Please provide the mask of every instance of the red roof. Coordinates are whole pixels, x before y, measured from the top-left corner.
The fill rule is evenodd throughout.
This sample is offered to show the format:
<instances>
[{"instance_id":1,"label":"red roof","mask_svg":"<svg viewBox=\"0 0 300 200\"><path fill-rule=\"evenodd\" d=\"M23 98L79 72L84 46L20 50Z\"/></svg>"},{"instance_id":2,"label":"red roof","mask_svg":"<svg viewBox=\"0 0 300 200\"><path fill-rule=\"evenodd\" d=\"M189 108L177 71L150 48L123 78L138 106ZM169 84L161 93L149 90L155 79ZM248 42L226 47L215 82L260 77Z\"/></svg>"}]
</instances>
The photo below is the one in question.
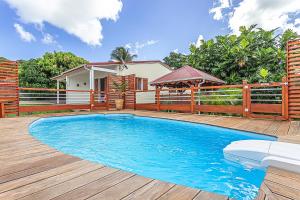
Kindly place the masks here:
<instances>
[{"instance_id":1,"label":"red roof","mask_svg":"<svg viewBox=\"0 0 300 200\"><path fill-rule=\"evenodd\" d=\"M225 83L224 81L211 75L204 72L196 69L192 67L188 66L184 66L180 68L155 80L150 83L153 85L155 85L161 83L177 82L191 80L195 80L199 79L212 82L223 84Z\"/></svg>"}]
</instances>

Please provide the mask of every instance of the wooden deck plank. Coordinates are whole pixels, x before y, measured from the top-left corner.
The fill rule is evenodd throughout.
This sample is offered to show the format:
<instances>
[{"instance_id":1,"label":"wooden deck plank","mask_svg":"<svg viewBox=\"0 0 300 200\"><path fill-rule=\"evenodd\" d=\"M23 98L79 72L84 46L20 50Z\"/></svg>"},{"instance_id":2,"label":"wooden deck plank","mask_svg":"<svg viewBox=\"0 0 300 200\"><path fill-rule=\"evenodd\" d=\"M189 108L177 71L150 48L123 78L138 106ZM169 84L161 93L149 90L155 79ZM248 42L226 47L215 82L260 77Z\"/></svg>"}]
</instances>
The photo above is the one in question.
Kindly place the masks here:
<instances>
[{"instance_id":1,"label":"wooden deck plank","mask_svg":"<svg viewBox=\"0 0 300 200\"><path fill-rule=\"evenodd\" d=\"M17 158L16 159L28 156L30 156L40 153L48 153L58 151L54 149L50 149L48 148L46 149L34 149L26 151L14 152L13 154L7 155L0 155L0 160L9 160L13 158Z\"/></svg>"},{"instance_id":2,"label":"wooden deck plank","mask_svg":"<svg viewBox=\"0 0 300 200\"><path fill-rule=\"evenodd\" d=\"M299 190L300 192L300 179L294 179L290 177L283 176L276 174L271 173L267 173L266 177L265 178L266 181L270 181L275 182L279 184L286 185L284 184L289 183L289 187L292 189Z\"/></svg>"},{"instance_id":3,"label":"wooden deck plank","mask_svg":"<svg viewBox=\"0 0 300 200\"><path fill-rule=\"evenodd\" d=\"M2 193L11 190L36 182L67 172L76 169L90 166L89 161L88 161L83 160L79 161L68 164L52 169L36 174L35 174L21 178L11 181L1 184L0 185L0 193Z\"/></svg>"},{"instance_id":4,"label":"wooden deck plank","mask_svg":"<svg viewBox=\"0 0 300 200\"><path fill-rule=\"evenodd\" d=\"M107 175L117 171L117 169L115 169L107 167L104 167L99 169L92 171L89 172L77 177L64 182L37 192L31 194L22 198L19 199L22 200L35 200L33 199L40 200L46 200L51 199L70 191L87 184L103 177Z\"/></svg>"},{"instance_id":5,"label":"wooden deck plank","mask_svg":"<svg viewBox=\"0 0 300 200\"><path fill-rule=\"evenodd\" d=\"M54 198L52 199L55 200L71 200L75 199L79 200L83 200L93 196L113 186L118 184L131 177L135 175L134 174L127 172L122 171L118 171L116 172L108 175L100 179L85 185L81 187L68 192Z\"/></svg>"},{"instance_id":6,"label":"wooden deck plank","mask_svg":"<svg viewBox=\"0 0 300 200\"><path fill-rule=\"evenodd\" d=\"M160 200L193 200L196 195L200 192L200 190L189 188L183 186L177 185L176 185L173 187L167 192L159 198L157 199Z\"/></svg>"},{"instance_id":7,"label":"wooden deck plank","mask_svg":"<svg viewBox=\"0 0 300 200\"><path fill-rule=\"evenodd\" d=\"M206 191L203 191L199 192L193 200L213 200L211 199L216 200L228 200L228 197L221 195L216 194L207 192Z\"/></svg>"},{"instance_id":8,"label":"wooden deck plank","mask_svg":"<svg viewBox=\"0 0 300 200\"><path fill-rule=\"evenodd\" d=\"M70 171L39 181L26 185L23 186L3 193L0 193L0 199L15 199L20 198L50 187L66 181L82 175L87 173L98 169L103 167L105 166L94 164L89 163L89 166L87 166L83 168L81 167L77 169Z\"/></svg>"},{"instance_id":9,"label":"wooden deck plank","mask_svg":"<svg viewBox=\"0 0 300 200\"><path fill-rule=\"evenodd\" d=\"M266 134L273 135L277 135L277 132L279 128L282 124L282 121L272 121L272 122L268 128L264 130L265 135Z\"/></svg>"},{"instance_id":10,"label":"wooden deck plank","mask_svg":"<svg viewBox=\"0 0 300 200\"><path fill-rule=\"evenodd\" d=\"M298 190L296 190L288 186L289 184L290 183L285 183L284 185L276 183L271 181L265 180L264 182L274 195L275 194L288 198L293 199L299 199L300 195L300 191Z\"/></svg>"},{"instance_id":11,"label":"wooden deck plank","mask_svg":"<svg viewBox=\"0 0 300 200\"><path fill-rule=\"evenodd\" d=\"M130 194L121 200L141 200L139 199L148 200L154 200L161 196L170 190L175 184L164 182L157 180L155 180L153 181L139 189L134 192Z\"/></svg>"},{"instance_id":12,"label":"wooden deck plank","mask_svg":"<svg viewBox=\"0 0 300 200\"><path fill-rule=\"evenodd\" d=\"M53 156L49 158L40 160L40 162L30 162L27 166L27 163L24 163L24 165L19 165L21 164L16 165L12 165L8 167L5 169L1 169L0 183L5 183L5 182L13 180L27 176L47 170L70 163L80 160L78 159L79 158L62 155L58 155L60 156Z\"/></svg>"},{"instance_id":13,"label":"wooden deck plank","mask_svg":"<svg viewBox=\"0 0 300 200\"><path fill-rule=\"evenodd\" d=\"M264 133L264 129L265 130L271 125L272 121L270 120L259 120L255 119L257 120L251 120L247 123L237 127L239 129L247 131L260 133Z\"/></svg>"},{"instance_id":14,"label":"wooden deck plank","mask_svg":"<svg viewBox=\"0 0 300 200\"><path fill-rule=\"evenodd\" d=\"M276 133L277 136L288 135L288 131L290 126L290 122L288 121L283 121L279 127Z\"/></svg>"},{"instance_id":15,"label":"wooden deck plank","mask_svg":"<svg viewBox=\"0 0 300 200\"><path fill-rule=\"evenodd\" d=\"M300 121L292 121L289 129L288 135L299 135L300 133Z\"/></svg>"},{"instance_id":16,"label":"wooden deck plank","mask_svg":"<svg viewBox=\"0 0 300 200\"><path fill-rule=\"evenodd\" d=\"M273 167L269 167L267 173L275 174L286 177L293 179L300 180L300 174L299 174L285 170L280 169Z\"/></svg>"},{"instance_id":17,"label":"wooden deck plank","mask_svg":"<svg viewBox=\"0 0 300 200\"><path fill-rule=\"evenodd\" d=\"M245 121L245 119L241 118L224 117L223 117L222 119L213 121L211 122L209 122L209 124L219 126L226 127L230 128L231 127L237 126L236 125L241 123Z\"/></svg>"},{"instance_id":18,"label":"wooden deck plank","mask_svg":"<svg viewBox=\"0 0 300 200\"><path fill-rule=\"evenodd\" d=\"M154 180L152 179L151 179L136 175L135 175L112 187L89 198L87 199L92 200L101 200L99 199L108 200L113 200L120 199L128 195L138 189L142 187L152 181Z\"/></svg>"},{"instance_id":19,"label":"wooden deck plank","mask_svg":"<svg viewBox=\"0 0 300 200\"><path fill-rule=\"evenodd\" d=\"M48 150L44 150L35 152L22 155L16 155L18 156L12 155L11 157L7 156L8 157L0 158L1 159L6 161L4 162L13 163L14 163L18 161L20 162L20 161L22 162L26 162L31 159L33 158L42 157L43 157L48 154L53 154L57 152L58 151L50 149Z\"/></svg>"}]
</instances>

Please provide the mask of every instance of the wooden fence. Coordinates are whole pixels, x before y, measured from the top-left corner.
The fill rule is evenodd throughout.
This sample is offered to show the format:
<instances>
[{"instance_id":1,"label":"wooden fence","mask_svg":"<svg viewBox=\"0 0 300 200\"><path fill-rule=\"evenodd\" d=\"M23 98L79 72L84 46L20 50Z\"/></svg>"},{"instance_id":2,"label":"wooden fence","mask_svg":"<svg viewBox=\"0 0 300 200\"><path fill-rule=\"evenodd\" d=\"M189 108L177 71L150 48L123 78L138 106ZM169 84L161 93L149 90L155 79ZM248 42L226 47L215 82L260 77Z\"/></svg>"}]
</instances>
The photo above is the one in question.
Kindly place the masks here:
<instances>
[{"instance_id":1,"label":"wooden fence","mask_svg":"<svg viewBox=\"0 0 300 200\"><path fill-rule=\"evenodd\" d=\"M238 85L211 86L187 88L163 89L140 91L128 90L124 98L125 102L124 108L130 109L160 111L168 111L192 113L203 113L222 114L237 115L254 118L266 118L282 120L288 119L288 86L285 78L282 83L277 83L249 84L245 83ZM19 112L35 112L61 110L75 110L79 109L98 110L100 105L102 111L103 110L114 108L105 97L109 94L97 94L92 90L71 90L36 88L18 88L18 98L20 103Z\"/></svg>"},{"instance_id":2,"label":"wooden fence","mask_svg":"<svg viewBox=\"0 0 300 200\"><path fill-rule=\"evenodd\" d=\"M91 109L91 105L95 103L93 101L91 104L91 91L87 90L70 90L56 89L34 88L19 88L19 99L20 105L19 112L36 112L51 111L64 110L87 109Z\"/></svg>"},{"instance_id":3,"label":"wooden fence","mask_svg":"<svg viewBox=\"0 0 300 200\"><path fill-rule=\"evenodd\" d=\"M52 111L80 110L86 109L87 110L107 110L115 108L114 99L118 98L118 95L110 96L108 92L98 93L91 90L70 90L58 89L36 88L19 88L19 100L20 104L19 111L21 113L26 113ZM131 109L135 108L134 107L135 94L134 90L128 90L123 98L124 98L124 108Z\"/></svg>"},{"instance_id":4,"label":"wooden fence","mask_svg":"<svg viewBox=\"0 0 300 200\"><path fill-rule=\"evenodd\" d=\"M300 39L296 39L298 40L289 41L286 48L287 54L286 62L287 64L287 74L289 86L288 92L289 91L288 105L289 109L289 117L292 119L299 119L300 117Z\"/></svg>"},{"instance_id":5,"label":"wooden fence","mask_svg":"<svg viewBox=\"0 0 300 200\"><path fill-rule=\"evenodd\" d=\"M7 61L3 61L5 62L0 62L0 117L3 117L10 114L19 115L19 111L18 92L17 87L18 89L18 64L17 62Z\"/></svg>"},{"instance_id":6,"label":"wooden fence","mask_svg":"<svg viewBox=\"0 0 300 200\"><path fill-rule=\"evenodd\" d=\"M204 87L183 88L169 89L161 89L145 91L136 91L136 96L134 108L138 110L167 111L170 111L192 113L205 113L238 115L246 117L257 118L266 118L282 120L288 119L288 108L287 106L288 88L285 77L281 83L272 83L250 84L244 82L240 85L208 86Z\"/></svg>"}]
</instances>

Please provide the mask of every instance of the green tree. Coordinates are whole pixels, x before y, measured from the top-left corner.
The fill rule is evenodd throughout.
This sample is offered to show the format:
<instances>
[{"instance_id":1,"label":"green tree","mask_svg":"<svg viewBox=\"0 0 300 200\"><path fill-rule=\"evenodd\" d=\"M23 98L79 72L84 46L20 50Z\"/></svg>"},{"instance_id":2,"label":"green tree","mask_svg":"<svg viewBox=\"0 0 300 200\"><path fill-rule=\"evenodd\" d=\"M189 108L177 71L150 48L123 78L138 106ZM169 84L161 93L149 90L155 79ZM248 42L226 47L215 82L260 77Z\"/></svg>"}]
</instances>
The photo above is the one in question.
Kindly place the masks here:
<instances>
[{"instance_id":1,"label":"green tree","mask_svg":"<svg viewBox=\"0 0 300 200\"><path fill-rule=\"evenodd\" d=\"M132 54L128 51L130 50L123 47L117 47L112 51L111 55L111 59L115 61L121 62L122 64L120 66L121 71L122 69L127 68L126 63L131 61L138 56L136 54Z\"/></svg>"},{"instance_id":2,"label":"green tree","mask_svg":"<svg viewBox=\"0 0 300 200\"><path fill-rule=\"evenodd\" d=\"M175 69L179 68L187 64L188 58L188 56L181 53L171 52L168 56L163 59L166 64Z\"/></svg>"},{"instance_id":3,"label":"green tree","mask_svg":"<svg viewBox=\"0 0 300 200\"><path fill-rule=\"evenodd\" d=\"M232 34L217 36L213 39L203 41L199 48L194 45L195 44L190 45L190 53L186 56L187 58L186 64L211 74L225 81L229 84L238 84L242 82L242 80L247 80L251 83L262 81L259 75L262 66L269 72L268 81L281 81L281 79L285 74L286 69L285 64L285 45L288 40L296 38L297 34L291 30L287 30L283 33L278 35L276 29L268 31L264 30L253 25L248 28L244 27L240 27L240 35L236 35ZM175 56L167 56L168 63L178 63L182 61Z\"/></svg>"},{"instance_id":4,"label":"green tree","mask_svg":"<svg viewBox=\"0 0 300 200\"><path fill-rule=\"evenodd\" d=\"M1 57L0 55L0 62L2 61L6 61L9 60L4 57Z\"/></svg>"},{"instance_id":5,"label":"green tree","mask_svg":"<svg viewBox=\"0 0 300 200\"><path fill-rule=\"evenodd\" d=\"M56 82L50 79L55 76L56 76L65 71L71 69L87 62L86 60L75 55L69 52L54 52L52 53L45 53L41 58L31 59L27 61L19 61L19 81L21 87L33 87L52 88L56 88Z\"/></svg>"}]
</instances>

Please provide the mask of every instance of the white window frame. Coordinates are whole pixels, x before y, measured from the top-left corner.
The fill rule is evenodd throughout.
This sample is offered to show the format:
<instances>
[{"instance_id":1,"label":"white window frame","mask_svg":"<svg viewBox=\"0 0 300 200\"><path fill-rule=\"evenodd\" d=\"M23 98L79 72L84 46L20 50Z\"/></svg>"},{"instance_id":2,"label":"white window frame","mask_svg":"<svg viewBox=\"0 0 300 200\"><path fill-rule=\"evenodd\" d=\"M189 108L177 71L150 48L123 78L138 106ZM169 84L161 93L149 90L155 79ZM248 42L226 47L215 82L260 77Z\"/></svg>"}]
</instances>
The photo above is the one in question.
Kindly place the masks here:
<instances>
[{"instance_id":1,"label":"white window frame","mask_svg":"<svg viewBox=\"0 0 300 200\"><path fill-rule=\"evenodd\" d=\"M143 86L143 78L136 77L136 82L137 80L136 86L136 90L142 91L144 87ZM140 86L139 84L139 81L138 80L142 81L140 82ZM138 87L139 86L141 87ZM139 90L139 88L140 88L140 89Z\"/></svg>"}]
</instances>

